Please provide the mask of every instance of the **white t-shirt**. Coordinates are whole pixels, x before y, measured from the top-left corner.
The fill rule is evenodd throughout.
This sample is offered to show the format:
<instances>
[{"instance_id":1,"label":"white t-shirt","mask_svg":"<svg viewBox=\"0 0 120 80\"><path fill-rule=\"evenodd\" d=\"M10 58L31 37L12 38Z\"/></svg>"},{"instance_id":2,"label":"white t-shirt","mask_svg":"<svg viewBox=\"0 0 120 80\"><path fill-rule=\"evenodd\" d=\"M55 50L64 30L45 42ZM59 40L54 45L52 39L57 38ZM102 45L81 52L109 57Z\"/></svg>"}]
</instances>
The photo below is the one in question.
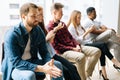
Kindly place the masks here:
<instances>
[{"instance_id":1,"label":"white t-shirt","mask_svg":"<svg viewBox=\"0 0 120 80\"><path fill-rule=\"evenodd\" d=\"M22 59L25 60L30 59L31 58L30 49L30 34L28 40L26 47L22 56Z\"/></svg>"},{"instance_id":2,"label":"white t-shirt","mask_svg":"<svg viewBox=\"0 0 120 80\"><path fill-rule=\"evenodd\" d=\"M100 29L100 26L104 25L100 22L94 20L93 22L91 19L87 18L83 23L84 30L85 29L87 29L93 26L97 27L96 28L96 29ZM90 36L91 38L91 40L93 40L99 35L91 33L90 34L89 38Z\"/></svg>"},{"instance_id":3,"label":"white t-shirt","mask_svg":"<svg viewBox=\"0 0 120 80\"><path fill-rule=\"evenodd\" d=\"M92 41L91 38L89 37L90 35L89 34L85 37L85 39L83 40L83 34L84 34L84 30L81 28L81 25L79 25L76 29L74 27L72 23L68 28L69 31L75 40L78 41L79 43L83 44L83 45L87 43L92 43ZM77 34L77 32L79 33ZM76 31L77 30L77 32ZM80 34L78 35L78 34Z\"/></svg>"}]
</instances>

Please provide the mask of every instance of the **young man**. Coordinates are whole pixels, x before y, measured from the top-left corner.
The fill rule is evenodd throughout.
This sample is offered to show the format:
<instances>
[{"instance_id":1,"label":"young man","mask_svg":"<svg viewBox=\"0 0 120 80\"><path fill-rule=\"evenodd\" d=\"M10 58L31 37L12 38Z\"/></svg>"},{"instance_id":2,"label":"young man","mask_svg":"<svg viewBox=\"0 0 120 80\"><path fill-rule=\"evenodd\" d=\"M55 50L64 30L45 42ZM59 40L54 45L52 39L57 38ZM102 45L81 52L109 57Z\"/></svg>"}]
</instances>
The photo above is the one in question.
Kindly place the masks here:
<instances>
[{"instance_id":1,"label":"young man","mask_svg":"<svg viewBox=\"0 0 120 80\"><path fill-rule=\"evenodd\" d=\"M64 27L56 32L54 39L52 45L53 43L53 46L57 52L59 54L68 60L72 62L75 62L76 65L80 76L81 78L81 80L85 80L89 78L89 80L91 75L92 77L92 73L94 69L95 65L97 61L100 56L100 51L99 49L94 47L82 46L75 41L67 29L67 28L64 22L60 21L62 17L63 13L62 11L63 5L60 3L54 3L51 7L51 11L53 19L53 20L49 22L48 26L48 30L50 31L54 29L54 27L56 27L58 25L62 24ZM86 64L86 69L85 71L86 57L89 57L89 60L87 66Z\"/></svg>"},{"instance_id":2,"label":"young man","mask_svg":"<svg viewBox=\"0 0 120 80\"><path fill-rule=\"evenodd\" d=\"M120 61L120 44L119 40L120 42L120 37L117 36L115 30L107 27L105 25L101 24L102 23L95 20L96 18L96 11L94 7L89 7L88 9L87 7L86 13L87 11L88 18L84 21L83 25L86 30L89 29L91 29L90 37L92 41L93 39L93 42L102 42L100 41L105 42L109 43L108 44L108 46L111 50L112 47L114 50L114 54L117 60Z\"/></svg>"},{"instance_id":3,"label":"young man","mask_svg":"<svg viewBox=\"0 0 120 80\"><path fill-rule=\"evenodd\" d=\"M57 78L53 80L63 80L61 74L62 76L61 70L54 66L53 61L54 60L50 60L51 58L46 46L45 36L44 35L41 29L37 26L38 24L38 18L37 20L38 14L38 8L35 4L31 3L27 3L23 5L20 10L20 13L22 20L19 24L15 26L6 33L4 43L4 49L5 55L2 64L3 79L2 80L38 80L43 80L45 77L45 73L52 75L50 76L55 78ZM38 57L38 53L40 54L42 59L40 60ZM57 66L61 67L63 66L59 65Z\"/></svg>"},{"instance_id":4,"label":"young man","mask_svg":"<svg viewBox=\"0 0 120 80\"><path fill-rule=\"evenodd\" d=\"M47 30L45 27L44 22L43 13L43 9L40 5L39 8L39 16L40 14L39 19L39 25L45 34L47 43L47 47L50 54L51 53L52 58L62 63L63 69L63 75L65 80L81 80L80 76L79 75L76 67L74 66L76 65L74 65L70 62L62 57L56 54L55 55L55 51L50 43L53 39L55 35L55 32L63 27L62 25L59 25L49 32Z\"/></svg>"}]
</instances>

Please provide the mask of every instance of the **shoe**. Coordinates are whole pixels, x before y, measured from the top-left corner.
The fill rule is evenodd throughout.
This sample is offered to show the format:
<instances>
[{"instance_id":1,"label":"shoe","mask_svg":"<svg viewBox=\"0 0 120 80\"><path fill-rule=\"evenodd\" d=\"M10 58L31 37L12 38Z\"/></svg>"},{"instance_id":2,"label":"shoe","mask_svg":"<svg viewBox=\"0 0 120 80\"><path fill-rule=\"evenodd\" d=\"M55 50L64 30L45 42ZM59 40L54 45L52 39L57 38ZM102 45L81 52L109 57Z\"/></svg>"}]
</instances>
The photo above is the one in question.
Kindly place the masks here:
<instances>
[{"instance_id":1,"label":"shoe","mask_svg":"<svg viewBox=\"0 0 120 80\"><path fill-rule=\"evenodd\" d=\"M114 64L113 63L113 67L119 72L120 72L120 67L119 67Z\"/></svg>"},{"instance_id":2,"label":"shoe","mask_svg":"<svg viewBox=\"0 0 120 80\"><path fill-rule=\"evenodd\" d=\"M99 73L103 78L105 80L110 80L108 78L106 79L102 73L102 70L100 70Z\"/></svg>"}]
</instances>

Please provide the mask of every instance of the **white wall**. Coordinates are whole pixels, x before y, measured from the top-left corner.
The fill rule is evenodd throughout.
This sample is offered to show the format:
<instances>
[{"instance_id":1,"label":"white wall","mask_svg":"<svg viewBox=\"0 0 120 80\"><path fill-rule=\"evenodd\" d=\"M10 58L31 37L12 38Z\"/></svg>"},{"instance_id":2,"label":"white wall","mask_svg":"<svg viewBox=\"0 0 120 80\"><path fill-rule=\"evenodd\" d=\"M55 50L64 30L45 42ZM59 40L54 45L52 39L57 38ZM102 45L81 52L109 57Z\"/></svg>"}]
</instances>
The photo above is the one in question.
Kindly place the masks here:
<instances>
[{"instance_id":1,"label":"white wall","mask_svg":"<svg viewBox=\"0 0 120 80\"><path fill-rule=\"evenodd\" d=\"M119 6L118 10L119 8L118 19L118 26L117 31L119 35L120 33L120 0L119 2Z\"/></svg>"},{"instance_id":2,"label":"white wall","mask_svg":"<svg viewBox=\"0 0 120 80\"><path fill-rule=\"evenodd\" d=\"M6 22L9 22L8 17L9 19L9 14L8 16L9 10L8 12L9 6L8 8L9 4L8 6L9 3L8 0L3 0L0 4L0 26L5 26L9 24ZM4 5L4 3L5 3L5 4Z\"/></svg>"},{"instance_id":3,"label":"white wall","mask_svg":"<svg viewBox=\"0 0 120 80\"><path fill-rule=\"evenodd\" d=\"M113 28L117 31L118 24L118 20L119 6L119 0L101 0L101 15L102 13L101 19L102 23L103 23L108 26L108 27Z\"/></svg>"}]
</instances>

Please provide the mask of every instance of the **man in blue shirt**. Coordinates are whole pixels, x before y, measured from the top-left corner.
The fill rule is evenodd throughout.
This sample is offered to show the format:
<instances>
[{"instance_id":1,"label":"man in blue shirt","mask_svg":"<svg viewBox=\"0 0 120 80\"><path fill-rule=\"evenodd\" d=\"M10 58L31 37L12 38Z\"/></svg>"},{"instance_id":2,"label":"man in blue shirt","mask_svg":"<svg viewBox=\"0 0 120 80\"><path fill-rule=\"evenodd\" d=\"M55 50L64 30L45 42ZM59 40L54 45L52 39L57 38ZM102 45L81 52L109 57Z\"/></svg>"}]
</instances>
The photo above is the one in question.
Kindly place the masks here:
<instances>
[{"instance_id":1,"label":"man in blue shirt","mask_svg":"<svg viewBox=\"0 0 120 80\"><path fill-rule=\"evenodd\" d=\"M42 30L37 26L38 24L38 18L37 20L38 14L38 8L35 4L31 3L27 3L23 5L20 10L20 14L21 16L22 22L15 26L6 33L4 43L4 48L5 56L3 60L2 64L3 80L13 80L11 79L18 80L43 80L45 76L44 72L45 73L52 75L50 76L55 78L52 79L54 80L63 80L62 75L61 77L62 73L61 70L54 66L53 61L54 60L50 60L51 58L46 46L45 36L44 35ZM38 57L38 53L39 53L41 57L41 61ZM61 69L61 65L60 64L56 66L59 66Z\"/></svg>"}]
</instances>

